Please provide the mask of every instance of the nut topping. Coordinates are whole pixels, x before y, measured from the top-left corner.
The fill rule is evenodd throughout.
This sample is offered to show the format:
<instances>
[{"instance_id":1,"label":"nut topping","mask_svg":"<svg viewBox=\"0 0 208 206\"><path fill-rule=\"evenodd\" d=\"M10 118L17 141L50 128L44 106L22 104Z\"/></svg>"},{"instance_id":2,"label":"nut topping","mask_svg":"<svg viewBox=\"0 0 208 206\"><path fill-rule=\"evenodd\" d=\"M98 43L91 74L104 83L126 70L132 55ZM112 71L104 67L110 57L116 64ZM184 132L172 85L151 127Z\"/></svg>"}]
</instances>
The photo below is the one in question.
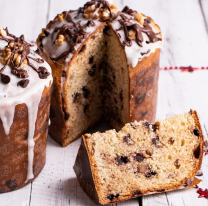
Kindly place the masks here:
<instances>
[{"instance_id":1,"label":"nut topping","mask_svg":"<svg viewBox=\"0 0 208 206\"><path fill-rule=\"evenodd\" d=\"M143 15L139 12L138 11L135 17L136 20L142 25L144 25L144 20Z\"/></svg>"},{"instance_id":2,"label":"nut topping","mask_svg":"<svg viewBox=\"0 0 208 206\"><path fill-rule=\"evenodd\" d=\"M58 18L61 23L63 20L63 14L59 14L61 15L58 15Z\"/></svg>"},{"instance_id":3,"label":"nut topping","mask_svg":"<svg viewBox=\"0 0 208 206\"><path fill-rule=\"evenodd\" d=\"M0 26L0 35L4 36L3 37L7 36L7 35L6 31L2 28Z\"/></svg>"},{"instance_id":4,"label":"nut topping","mask_svg":"<svg viewBox=\"0 0 208 206\"><path fill-rule=\"evenodd\" d=\"M57 46L61 46L65 40L65 37L64 36L60 34L58 37L58 40L57 38L55 42Z\"/></svg>"}]
</instances>

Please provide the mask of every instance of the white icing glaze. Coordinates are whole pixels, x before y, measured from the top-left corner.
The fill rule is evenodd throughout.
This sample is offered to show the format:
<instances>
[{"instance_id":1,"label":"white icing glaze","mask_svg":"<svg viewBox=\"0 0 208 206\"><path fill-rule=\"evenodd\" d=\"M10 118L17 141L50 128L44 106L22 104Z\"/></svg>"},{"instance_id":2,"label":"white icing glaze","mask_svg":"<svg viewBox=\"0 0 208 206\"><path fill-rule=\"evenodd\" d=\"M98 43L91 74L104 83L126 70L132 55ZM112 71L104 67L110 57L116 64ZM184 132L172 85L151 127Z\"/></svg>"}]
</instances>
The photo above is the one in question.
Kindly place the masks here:
<instances>
[{"instance_id":1,"label":"white icing glaze","mask_svg":"<svg viewBox=\"0 0 208 206\"><path fill-rule=\"evenodd\" d=\"M41 99L42 93L45 88L50 86L50 81L52 84L52 75L48 76L47 79L40 79L37 72L33 70L29 65L25 65L24 69L27 70L29 76L28 78L30 81L27 87L23 88L17 85L18 81L23 80L12 74L11 75L11 70L10 66L6 66L6 68L3 73L4 74L9 76L11 80L9 84L3 84L0 80L0 118L2 121L6 136L9 135L10 128L13 122L14 114L16 105L22 104L26 104L28 109L29 132L28 133L28 165L27 178L26 182L34 177L33 172L33 166L34 148L35 144L33 139L35 130L35 125L37 117L38 107ZM45 67L51 74L51 69L49 65L44 61L44 63L38 63L30 58L30 62L37 68L41 66ZM31 50L29 56L36 58L42 58L34 52L35 48ZM4 48L8 43L0 39L0 50ZM0 62L0 70L3 66Z\"/></svg>"},{"instance_id":2,"label":"white icing glaze","mask_svg":"<svg viewBox=\"0 0 208 206\"><path fill-rule=\"evenodd\" d=\"M128 64L133 66L134 68L137 64L139 60L140 61L144 58L142 57L148 56L152 53L154 53L157 48L161 48L162 44L162 41L158 41L154 43L150 43L148 44L145 42L150 40L146 33L142 33L144 39L143 43L143 47L137 46L139 45L135 42L137 41L132 41L132 45L131 47L125 46L125 50L127 58ZM53 57L57 57L62 53L65 51L69 50L69 46L67 42L65 40L61 46L57 46L57 45L52 43L57 39L57 34L55 34L53 40L51 38L51 34L45 38L42 40L43 48L44 52L49 56ZM81 26L82 26L87 23L88 19L83 18L82 14L79 14L78 18L74 18L77 16L77 11L75 11L70 14L72 18L73 21L76 22L80 21ZM99 19L93 19L94 23L95 21L95 26L86 27L86 31L88 35L92 34L101 23L100 23ZM56 27L60 27L64 24L72 25L73 24L68 22L64 19L62 22L58 21L53 24L49 30L50 34L53 30ZM121 26L118 20L122 18L119 16L118 18L111 23L113 29L115 30L120 28ZM154 32L156 33L160 33L160 29L157 27L153 21L151 21L151 26ZM117 31L120 35L121 36L120 40L123 46L123 42L125 39L125 35L123 30ZM136 20L131 18L134 18L133 17L124 13L123 14L133 20L129 20L133 23L139 24L140 23ZM66 59L66 63L70 61L73 56L74 55L70 53ZM81 44L77 44L75 48L77 50ZM162 37L162 35L158 34L158 37ZM146 53L148 54L141 55L141 53ZM111 4L114 2L110 1L108 2ZM93 15L99 10L97 9L94 13ZM150 50L149 54L147 51Z\"/></svg>"},{"instance_id":3,"label":"white icing glaze","mask_svg":"<svg viewBox=\"0 0 208 206\"><path fill-rule=\"evenodd\" d=\"M142 31L143 39L144 39L142 44L143 46L144 47L137 46L139 45L135 42L137 41L132 41L132 46L128 47L129 46L125 46L125 51L127 58L128 63L129 65L131 64L134 68L137 64L139 60L140 62L142 58L146 56L148 56L152 53L154 53L157 48L161 48L162 45L162 41L158 41L154 43L151 43L147 44L146 41L149 41L149 37L144 33ZM115 31L121 27L120 23L117 21L122 18L119 16L118 18L111 23L112 27ZM119 33L121 37L120 40L122 44L125 39L125 34L123 29L116 32ZM159 28L158 28L151 23L151 26L153 30L155 33L159 33L160 32ZM133 19L129 21L135 24L139 24L141 26L138 22L137 20ZM147 54L143 55L140 54L142 53L146 53L149 49L151 51ZM123 15L127 16L128 18L132 18L132 16L128 15L123 13Z\"/></svg>"},{"instance_id":4,"label":"white icing glaze","mask_svg":"<svg viewBox=\"0 0 208 206\"><path fill-rule=\"evenodd\" d=\"M57 34L54 35L53 40L51 37L53 29L57 27L61 27L63 24L67 24L68 25L73 26L73 24L69 22L68 22L64 19L62 22L58 21L54 23L50 29L47 30L50 32L49 36L48 36L42 40L43 48L44 52L49 56L54 58L57 57L65 51L67 51L69 50L69 46L67 42L65 40L61 46L58 46L54 43L53 43L56 39L57 38ZM88 21L88 19L84 19L80 13L78 17L77 18L77 11L75 11L70 14L72 18L72 20L76 23L80 21L81 21L80 24L81 26L85 25ZM97 20L93 20L95 24L95 26L92 26L86 27L86 31L88 34L88 36L94 32L95 32L96 28L100 26L101 24L101 22ZM73 56L73 54L69 54L67 58L66 57L66 62L69 62ZM81 44L82 43L80 43L76 45L75 48L77 50Z\"/></svg>"}]
</instances>

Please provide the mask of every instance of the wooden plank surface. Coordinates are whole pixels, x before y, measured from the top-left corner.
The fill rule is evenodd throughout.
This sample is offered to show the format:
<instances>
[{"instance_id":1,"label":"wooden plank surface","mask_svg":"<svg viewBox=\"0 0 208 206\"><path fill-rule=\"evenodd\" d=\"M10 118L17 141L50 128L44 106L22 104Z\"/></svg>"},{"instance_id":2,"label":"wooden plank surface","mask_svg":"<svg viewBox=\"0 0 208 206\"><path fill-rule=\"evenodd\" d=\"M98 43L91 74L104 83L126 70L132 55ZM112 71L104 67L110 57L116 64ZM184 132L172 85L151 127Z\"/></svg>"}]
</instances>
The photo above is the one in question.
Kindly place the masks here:
<instances>
[{"instance_id":1,"label":"wooden plank surface","mask_svg":"<svg viewBox=\"0 0 208 206\"><path fill-rule=\"evenodd\" d=\"M207 27L208 23L208 0L170 0L166 1L158 0L136 0L114 0L119 9L127 5L132 8L152 17L160 26L162 30L164 38L164 44L161 57L161 67L170 66L208 66L208 31ZM80 143L79 139L66 148L59 147L54 141L48 138L47 161L45 168L36 180L31 184L17 191L0 195L0 205L3 206L32 206L79 205L95 205L86 195L80 187L72 169L77 152ZM160 71L157 117L163 119L172 113L181 113L186 112L191 108L196 109L204 121L204 126L208 132L208 97L205 88L208 88L208 71L199 71L192 73L183 73L179 71ZM11 0L0 0L4 6L0 8L0 26L9 28L10 32L20 35L24 33L27 39L34 40L48 21L54 18L56 14L65 10L76 9L84 4L86 0L58 0L29 0L21 0L17 1ZM142 206L170 205L174 206L183 205L198 205L207 206L208 202L205 198L199 199L195 189L184 191L179 191L162 194L153 195L142 198ZM134 199L117 204L117 206L139 206L139 199ZM203 181L200 185L204 190L208 184L208 178L204 174ZM202 168L205 174L208 168L208 160L207 156L204 160ZM105 126L101 124L96 130L104 130Z\"/></svg>"}]
</instances>

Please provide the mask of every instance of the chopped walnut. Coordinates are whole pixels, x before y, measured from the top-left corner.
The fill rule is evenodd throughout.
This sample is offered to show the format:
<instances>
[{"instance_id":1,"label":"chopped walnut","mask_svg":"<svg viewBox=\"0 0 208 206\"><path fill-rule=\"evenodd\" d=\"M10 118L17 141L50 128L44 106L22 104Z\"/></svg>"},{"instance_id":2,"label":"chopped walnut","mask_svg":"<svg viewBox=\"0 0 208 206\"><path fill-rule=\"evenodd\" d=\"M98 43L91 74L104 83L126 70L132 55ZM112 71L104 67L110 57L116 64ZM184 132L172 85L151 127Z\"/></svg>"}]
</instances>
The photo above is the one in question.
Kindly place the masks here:
<instances>
[{"instance_id":1,"label":"chopped walnut","mask_svg":"<svg viewBox=\"0 0 208 206\"><path fill-rule=\"evenodd\" d=\"M0 26L0 35L4 36L8 36L7 35L6 31L2 28Z\"/></svg>"},{"instance_id":2,"label":"chopped walnut","mask_svg":"<svg viewBox=\"0 0 208 206\"><path fill-rule=\"evenodd\" d=\"M139 12L138 11L135 17L135 18L142 26L144 24L144 20L143 15Z\"/></svg>"},{"instance_id":3,"label":"chopped walnut","mask_svg":"<svg viewBox=\"0 0 208 206\"><path fill-rule=\"evenodd\" d=\"M21 69L25 69L24 68L27 63L27 59L26 59L22 62L21 67Z\"/></svg>"},{"instance_id":4,"label":"chopped walnut","mask_svg":"<svg viewBox=\"0 0 208 206\"><path fill-rule=\"evenodd\" d=\"M61 46L65 40L65 37L64 36L60 34L58 37L58 38L55 42L57 46Z\"/></svg>"},{"instance_id":5,"label":"chopped walnut","mask_svg":"<svg viewBox=\"0 0 208 206\"><path fill-rule=\"evenodd\" d=\"M20 63L21 59L21 55L17 54L17 56L15 60L15 66L18 66Z\"/></svg>"},{"instance_id":6,"label":"chopped walnut","mask_svg":"<svg viewBox=\"0 0 208 206\"><path fill-rule=\"evenodd\" d=\"M135 38L136 32L134 30L130 30L129 33L129 38L132 40L136 39Z\"/></svg>"},{"instance_id":7,"label":"chopped walnut","mask_svg":"<svg viewBox=\"0 0 208 206\"><path fill-rule=\"evenodd\" d=\"M14 42L10 42L9 45L10 48L13 48L14 44Z\"/></svg>"},{"instance_id":8,"label":"chopped walnut","mask_svg":"<svg viewBox=\"0 0 208 206\"><path fill-rule=\"evenodd\" d=\"M63 20L63 14L59 14L61 15L58 15L58 18L61 23Z\"/></svg>"},{"instance_id":9,"label":"chopped walnut","mask_svg":"<svg viewBox=\"0 0 208 206\"><path fill-rule=\"evenodd\" d=\"M5 48L1 50L0 55L1 57L0 62L4 65L8 64L10 62L8 60L11 55L11 49L7 47L5 47Z\"/></svg>"},{"instance_id":10,"label":"chopped walnut","mask_svg":"<svg viewBox=\"0 0 208 206\"><path fill-rule=\"evenodd\" d=\"M102 18L105 19L109 18L110 16L110 12L107 8L103 13L102 11Z\"/></svg>"}]
</instances>

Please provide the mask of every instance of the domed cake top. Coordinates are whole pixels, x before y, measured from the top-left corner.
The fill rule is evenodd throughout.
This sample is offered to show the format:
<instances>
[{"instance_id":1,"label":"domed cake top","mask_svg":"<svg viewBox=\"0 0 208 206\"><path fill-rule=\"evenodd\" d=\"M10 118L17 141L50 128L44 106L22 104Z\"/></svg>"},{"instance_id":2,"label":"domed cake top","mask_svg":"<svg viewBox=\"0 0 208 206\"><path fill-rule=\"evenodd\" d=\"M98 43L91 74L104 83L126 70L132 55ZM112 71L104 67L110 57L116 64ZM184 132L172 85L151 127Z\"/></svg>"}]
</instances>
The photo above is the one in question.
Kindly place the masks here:
<instances>
[{"instance_id":1,"label":"domed cake top","mask_svg":"<svg viewBox=\"0 0 208 206\"><path fill-rule=\"evenodd\" d=\"M39 35L38 42L39 48L50 57L53 61L64 60L69 62L80 46L99 26L108 25L112 27L117 34L121 42L125 49L128 63L135 67L139 60L155 51L156 48L160 48L162 44L162 37L160 29L154 22L152 19L131 9L127 5L122 11L118 11L114 3L110 1L101 0L95 1L94 0L88 2L82 7L75 11L64 12L61 14L56 16L54 20L49 23L46 29Z\"/></svg>"},{"instance_id":2,"label":"domed cake top","mask_svg":"<svg viewBox=\"0 0 208 206\"><path fill-rule=\"evenodd\" d=\"M9 33L8 29L0 28L0 98L6 98L15 96L23 92L34 84L40 83L45 84L52 79L51 75L51 71L50 67L39 55L40 50L38 48L37 50L33 49L33 45L24 40L24 35L17 37L14 35Z\"/></svg>"}]
</instances>

